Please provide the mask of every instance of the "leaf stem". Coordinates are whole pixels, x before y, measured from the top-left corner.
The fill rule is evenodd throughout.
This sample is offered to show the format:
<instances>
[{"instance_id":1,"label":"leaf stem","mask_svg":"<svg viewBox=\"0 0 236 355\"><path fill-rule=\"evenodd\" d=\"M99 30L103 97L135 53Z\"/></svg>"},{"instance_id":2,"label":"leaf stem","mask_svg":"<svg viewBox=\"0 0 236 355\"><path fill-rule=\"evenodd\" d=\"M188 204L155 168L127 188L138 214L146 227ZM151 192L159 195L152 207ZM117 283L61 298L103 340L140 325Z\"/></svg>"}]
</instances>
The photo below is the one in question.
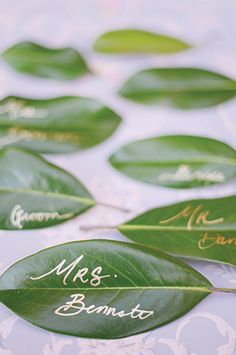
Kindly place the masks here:
<instances>
[{"instance_id":1,"label":"leaf stem","mask_svg":"<svg viewBox=\"0 0 236 355\"><path fill-rule=\"evenodd\" d=\"M119 206L114 205L109 203L99 202L101 201L96 201L97 205L98 205L111 208L122 211L122 212L126 213L130 213L131 211L127 208Z\"/></svg>"},{"instance_id":2,"label":"leaf stem","mask_svg":"<svg viewBox=\"0 0 236 355\"><path fill-rule=\"evenodd\" d=\"M221 288L213 287L209 289L213 292L220 292L227 293L236 294L236 289L230 288Z\"/></svg>"},{"instance_id":3,"label":"leaf stem","mask_svg":"<svg viewBox=\"0 0 236 355\"><path fill-rule=\"evenodd\" d=\"M100 226L96 225L83 225L78 228L83 231L88 231L96 229L114 229L114 230L118 228L118 226L106 226L98 225Z\"/></svg>"}]
</instances>

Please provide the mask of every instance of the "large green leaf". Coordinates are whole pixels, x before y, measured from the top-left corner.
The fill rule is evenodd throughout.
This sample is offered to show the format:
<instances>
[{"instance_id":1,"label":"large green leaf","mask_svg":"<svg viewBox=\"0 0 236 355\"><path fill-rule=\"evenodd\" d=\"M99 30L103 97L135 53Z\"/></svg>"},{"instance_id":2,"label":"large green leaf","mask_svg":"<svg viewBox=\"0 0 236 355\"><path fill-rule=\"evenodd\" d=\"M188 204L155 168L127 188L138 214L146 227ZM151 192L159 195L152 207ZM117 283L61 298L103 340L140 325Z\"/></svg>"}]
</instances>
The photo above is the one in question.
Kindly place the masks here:
<instances>
[{"instance_id":1,"label":"large green leaf","mask_svg":"<svg viewBox=\"0 0 236 355\"><path fill-rule=\"evenodd\" d=\"M122 29L114 31L105 33L99 37L96 41L94 45L94 49L99 52L110 53L128 54L133 53L155 53L164 54L173 53L185 50L191 47L190 45L176 38L169 36L141 30L135 29Z\"/></svg>"},{"instance_id":2,"label":"large green leaf","mask_svg":"<svg viewBox=\"0 0 236 355\"><path fill-rule=\"evenodd\" d=\"M180 256L226 263L236 266L236 195L223 198L215 199L203 199L186 201L172 205L156 208L146 212L127 222L119 227L120 232L133 241L144 245L153 247L166 252Z\"/></svg>"},{"instance_id":3,"label":"large green leaf","mask_svg":"<svg viewBox=\"0 0 236 355\"><path fill-rule=\"evenodd\" d=\"M69 80L74 79L88 72L88 68L86 63L82 56L73 48L63 48L57 49L49 48L30 42L23 42L15 45L5 51L2 55L3 59L16 70L23 73L47 78L63 80Z\"/></svg>"},{"instance_id":4,"label":"large green leaf","mask_svg":"<svg viewBox=\"0 0 236 355\"><path fill-rule=\"evenodd\" d=\"M10 145L26 148L39 152L46 153L64 153L88 148L101 142L112 134L120 123L120 118L116 113L96 100L79 97L60 97L44 100L15 97L10 96L0 101L0 147Z\"/></svg>"},{"instance_id":5,"label":"large green leaf","mask_svg":"<svg viewBox=\"0 0 236 355\"><path fill-rule=\"evenodd\" d=\"M31 153L22 150L11 148L0 151L0 229L28 229L48 227L65 221L70 219L86 210L95 204L95 202L92 197L82 184L74 177L60 168L48 162L37 154Z\"/></svg>"},{"instance_id":6,"label":"large green leaf","mask_svg":"<svg viewBox=\"0 0 236 355\"><path fill-rule=\"evenodd\" d=\"M131 177L151 184L174 188L189 188L224 183L236 178L236 152L233 148L222 142L209 138L193 136L175 135L177 136L161 136L134 142L125 146L120 149L110 157L110 161L113 166L123 173Z\"/></svg>"},{"instance_id":7,"label":"large green leaf","mask_svg":"<svg viewBox=\"0 0 236 355\"><path fill-rule=\"evenodd\" d=\"M38 326L55 332L83 337L96 338L120 338L146 331L163 325L183 315L214 290L210 282L192 268L178 260L158 251L137 245L111 241L93 240L95 241L72 242L47 249L20 261L8 269L0 278L0 301L21 317Z\"/></svg>"},{"instance_id":8,"label":"large green leaf","mask_svg":"<svg viewBox=\"0 0 236 355\"><path fill-rule=\"evenodd\" d=\"M233 98L236 94L236 81L221 74L197 68L153 68L144 70L133 75L123 86L120 91L121 95L126 98L144 104L161 104L165 106L169 106L182 109L196 109L213 106L221 103Z\"/></svg>"}]
</instances>

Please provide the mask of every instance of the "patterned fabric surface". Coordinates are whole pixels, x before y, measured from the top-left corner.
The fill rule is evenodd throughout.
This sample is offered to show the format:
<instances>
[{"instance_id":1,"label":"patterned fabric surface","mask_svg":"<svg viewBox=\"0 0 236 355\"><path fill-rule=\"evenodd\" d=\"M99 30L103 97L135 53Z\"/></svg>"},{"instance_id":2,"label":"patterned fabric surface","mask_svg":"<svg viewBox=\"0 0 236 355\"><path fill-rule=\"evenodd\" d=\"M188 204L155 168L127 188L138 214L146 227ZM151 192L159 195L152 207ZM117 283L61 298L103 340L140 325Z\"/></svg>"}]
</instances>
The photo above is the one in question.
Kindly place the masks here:
<instances>
[{"instance_id":1,"label":"patterned fabric surface","mask_svg":"<svg viewBox=\"0 0 236 355\"><path fill-rule=\"evenodd\" d=\"M62 95L81 95L99 99L119 112L123 119L123 123L113 137L97 147L84 152L58 156L47 156L50 160L76 175L90 190L98 201L129 207L132 212L128 215L105 207L96 207L70 222L60 226L37 231L1 232L0 267L2 271L19 259L52 245L79 239L107 238L121 240L126 240L117 231L97 231L83 232L78 229L81 224L102 224L115 225L148 208L197 197L218 197L235 193L235 182L221 187L180 191L149 186L120 175L106 163L108 155L122 145L130 141L156 135L183 133L208 136L225 141L235 147L236 130L235 101L230 101L216 108L193 111L181 111L157 107L151 108L128 102L118 97L116 92L128 75L141 68L156 66L197 66L218 71L236 78L236 20L236 0L181 0L177 1L165 0L50 0L7 0L0 0L0 51L21 40L31 40L50 46L60 47L70 45L80 50L86 57L94 74L72 82L64 82L35 78L18 74L1 61L0 66L0 97L12 94L29 97L50 97ZM151 355L236 355L236 321L235 312L236 298L232 295L214 294L206 299L184 317L168 325L148 333L120 340L104 341L82 339L53 334L39 329L18 318L3 306L0 307L0 355L124 355L128 354ZM91 46L96 37L104 31L123 27L140 27L174 35L196 45L196 49L172 56L152 56L136 58L104 55L92 53ZM203 262L188 262L206 276L215 286L236 287L236 269L229 266Z\"/></svg>"}]
</instances>

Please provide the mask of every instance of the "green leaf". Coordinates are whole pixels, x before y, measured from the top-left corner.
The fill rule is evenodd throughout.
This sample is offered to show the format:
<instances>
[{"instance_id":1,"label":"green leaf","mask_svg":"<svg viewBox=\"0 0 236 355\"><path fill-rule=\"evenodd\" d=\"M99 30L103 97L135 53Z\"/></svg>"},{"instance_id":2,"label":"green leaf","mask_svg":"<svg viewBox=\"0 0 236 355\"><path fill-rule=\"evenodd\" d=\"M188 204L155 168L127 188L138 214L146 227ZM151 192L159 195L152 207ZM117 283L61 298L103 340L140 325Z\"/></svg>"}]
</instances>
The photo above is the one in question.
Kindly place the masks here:
<instances>
[{"instance_id":1,"label":"green leaf","mask_svg":"<svg viewBox=\"0 0 236 355\"><path fill-rule=\"evenodd\" d=\"M0 151L0 229L12 230L42 228L58 224L66 221L78 215L89 208L93 206L95 202L90 194L80 182L74 177L62 169L48 162L43 158L36 154L13 148L10 148Z\"/></svg>"},{"instance_id":2,"label":"green leaf","mask_svg":"<svg viewBox=\"0 0 236 355\"><path fill-rule=\"evenodd\" d=\"M88 241L67 243L44 250L20 261L8 269L0 278L0 301L19 316L39 327L58 333L90 338L120 338L147 331L172 321L186 313L214 290L209 281L189 266L178 260L158 251L137 245L118 242L101 240Z\"/></svg>"},{"instance_id":3,"label":"green leaf","mask_svg":"<svg viewBox=\"0 0 236 355\"><path fill-rule=\"evenodd\" d=\"M105 33L99 37L96 41L94 45L94 49L99 52L108 53L128 54L133 53L154 53L165 54L174 53L184 51L192 46L176 38L169 36L141 30L135 29L123 29L114 31Z\"/></svg>"},{"instance_id":4,"label":"green leaf","mask_svg":"<svg viewBox=\"0 0 236 355\"><path fill-rule=\"evenodd\" d=\"M121 95L126 98L143 104L161 104L165 106L182 109L198 109L217 105L226 101L232 98L236 95L236 82L230 78L218 73L196 68L180 68L156 68L143 70L133 75L123 86L120 91Z\"/></svg>"},{"instance_id":5,"label":"green leaf","mask_svg":"<svg viewBox=\"0 0 236 355\"><path fill-rule=\"evenodd\" d=\"M212 139L203 137L178 135L174 136L161 136L134 142L124 146L110 157L110 161L113 166L121 172L131 177L151 184L174 188L188 188L206 186L217 184L224 183L236 178L236 152L233 148L222 142Z\"/></svg>"},{"instance_id":6,"label":"green leaf","mask_svg":"<svg viewBox=\"0 0 236 355\"><path fill-rule=\"evenodd\" d=\"M86 149L100 143L114 132L121 120L119 116L109 108L93 99L78 97L60 97L41 100L10 96L0 101L0 147L12 145L44 153L65 153L73 151Z\"/></svg>"},{"instance_id":7,"label":"green leaf","mask_svg":"<svg viewBox=\"0 0 236 355\"><path fill-rule=\"evenodd\" d=\"M186 201L175 204L157 208L148 211L127 222L119 227L119 231L131 240L144 245L153 247L166 252L183 257L221 262L236 266L236 216L235 212L236 204L236 195L223 198L215 199L202 199Z\"/></svg>"},{"instance_id":8,"label":"green leaf","mask_svg":"<svg viewBox=\"0 0 236 355\"><path fill-rule=\"evenodd\" d=\"M11 66L18 71L23 73L46 78L62 80L71 80L88 73L88 68L86 63L82 56L73 48L65 48L55 49L49 48L30 42L23 42L15 45L5 51L2 55L3 59Z\"/></svg>"}]
</instances>

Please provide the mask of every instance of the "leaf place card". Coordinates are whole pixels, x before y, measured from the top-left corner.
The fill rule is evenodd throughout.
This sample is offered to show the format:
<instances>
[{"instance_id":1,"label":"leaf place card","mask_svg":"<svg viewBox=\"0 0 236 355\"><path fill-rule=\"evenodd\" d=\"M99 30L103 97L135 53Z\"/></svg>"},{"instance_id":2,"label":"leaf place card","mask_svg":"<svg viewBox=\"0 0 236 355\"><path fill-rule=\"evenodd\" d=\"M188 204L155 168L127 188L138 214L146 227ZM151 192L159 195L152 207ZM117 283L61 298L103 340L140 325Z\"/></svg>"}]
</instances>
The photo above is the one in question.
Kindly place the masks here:
<instances>
[{"instance_id":1,"label":"leaf place card","mask_svg":"<svg viewBox=\"0 0 236 355\"><path fill-rule=\"evenodd\" d=\"M43 153L66 153L86 149L100 143L111 135L119 125L121 121L120 117L113 111L99 102L90 98L76 97L59 97L48 99L33 99L10 96L0 101L0 147L12 145Z\"/></svg>"},{"instance_id":2,"label":"leaf place card","mask_svg":"<svg viewBox=\"0 0 236 355\"><path fill-rule=\"evenodd\" d=\"M89 71L86 63L82 56L73 48L61 48L57 49L44 47L38 44L30 42L22 42L15 45L5 51L2 55L3 59L11 66L18 71L23 73L46 78L62 80L68 80L75 79L85 74Z\"/></svg>"},{"instance_id":3,"label":"leaf place card","mask_svg":"<svg viewBox=\"0 0 236 355\"><path fill-rule=\"evenodd\" d=\"M95 51L104 53L125 54L150 53L165 54L169 54L179 52L190 48L192 46L183 41L173 37L167 35L155 33L138 29L121 29L105 33L98 38L95 43L94 46Z\"/></svg>"},{"instance_id":4,"label":"leaf place card","mask_svg":"<svg viewBox=\"0 0 236 355\"><path fill-rule=\"evenodd\" d=\"M0 278L0 301L19 316L37 326L54 332L88 338L121 338L147 331L161 326L178 318L190 310L203 299L214 291L235 292L235 290L214 288L208 280L189 266L174 258L158 251L133 244L101 240L72 242L47 249L24 259L11 266Z\"/></svg>"},{"instance_id":5,"label":"leaf place card","mask_svg":"<svg viewBox=\"0 0 236 355\"><path fill-rule=\"evenodd\" d=\"M48 162L39 155L14 148L9 148L0 151L0 197L1 201L0 208L0 229L15 230L42 228L58 224L66 221L78 215L94 205L96 203L90 194L82 184L73 176L62 169Z\"/></svg>"},{"instance_id":6,"label":"leaf place card","mask_svg":"<svg viewBox=\"0 0 236 355\"><path fill-rule=\"evenodd\" d=\"M144 104L160 104L180 109L198 109L218 105L236 96L236 81L228 77L221 74L199 68L181 67L171 68L156 68L146 69L135 74L126 82L120 90L120 94L125 98Z\"/></svg>"},{"instance_id":7,"label":"leaf place card","mask_svg":"<svg viewBox=\"0 0 236 355\"><path fill-rule=\"evenodd\" d=\"M225 183L236 178L236 150L224 143L216 140L204 137L181 135L174 135L172 136L164 136L151 138L134 142L122 147L110 157L110 162L113 167L132 178L148 183L173 188L191 188Z\"/></svg>"},{"instance_id":8,"label":"leaf place card","mask_svg":"<svg viewBox=\"0 0 236 355\"><path fill-rule=\"evenodd\" d=\"M229 196L224 198L212 199L202 199L186 201L171 205L152 209L140 215L118 227L119 231L131 240L137 243L155 248L178 256L196 259L215 261L236 266L236 196Z\"/></svg>"}]
</instances>

